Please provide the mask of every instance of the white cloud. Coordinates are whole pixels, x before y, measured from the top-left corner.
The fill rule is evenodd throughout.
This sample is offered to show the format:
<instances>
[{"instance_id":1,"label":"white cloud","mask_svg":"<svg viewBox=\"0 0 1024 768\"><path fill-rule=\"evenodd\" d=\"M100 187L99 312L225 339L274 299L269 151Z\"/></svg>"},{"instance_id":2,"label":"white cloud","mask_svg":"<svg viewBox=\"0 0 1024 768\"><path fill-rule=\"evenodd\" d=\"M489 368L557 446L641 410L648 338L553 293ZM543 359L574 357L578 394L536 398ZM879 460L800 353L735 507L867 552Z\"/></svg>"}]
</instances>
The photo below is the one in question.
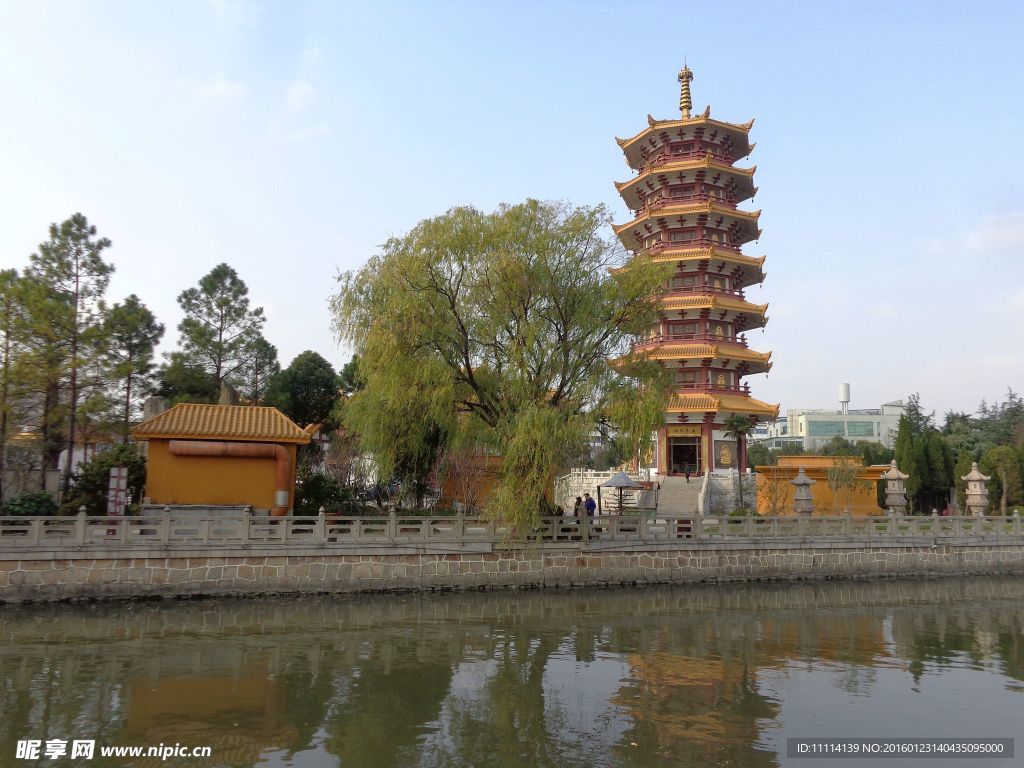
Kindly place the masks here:
<instances>
[{"instance_id":1,"label":"white cloud","mask_svg":"<svg viewBox=\"0 0 1024 768\"><path fill-rule=\"evenodd\" d=\"M289 111L296 112L306 109L312 102L315 92L314 88L307 82L303 81L295 81L289 85L286 95L286 105Z\"/></svg>"},{"instance_id":2,"label":"white cloud","mask_svg":"<svg viewBox=\"0 0 1024 768\"><path fill-rule=\"evenodd\" d=\"M1019 248L1024 247L1024 212L1011 212L1003 214L992 215L985 218L980 226L969 232L964 239L965 246L972 251L1002 251L1009 248Z\"/></svg>"},{"instance_id":3,"label":"white cloud","mask_svg":"<svg viewBox=\"0 0 1024 768\"><path fill-rule=\"evenodd\" d=\"M1011 211L985 217L965 231L953 232L946 235L925 240L922 245L923 255L928 258L935 257L955 258L965 251L975 254L990 255L1001 255L1012 249L1024 248L1024 211Z\"/></svg>"},{"instance_id":4,"label":"white cloud","mask_svg":"<svg viewBox=\"0 0 1024 768\"><path fill-rule=\"evenodd\" d=\"M258 21L259 10L255 3L245 0L209 0L210 5L219 21L231 24L254 24Z\"/></svg>"},{"instance_id":5,"label":"white cloud","mask_svg":"<svg viewBox=\"0 0 1024 768\"><path fill-rule=\"evenodd\" d=\"M206 80L190 82L190 86L200 100L207 103L220 103L232 101L242 98L247 92L247 87L241 82L229 80L222 71L215 76Z\"/></svg>"},{"instance_id":6,"label":"white cloud","mask_svg":"<svg viewBox=\"0 0 1024 768\"><path fill-rule=\"evenodd\" d=\"M328 123L322 121L311 125L298 128L288 132L285 137L289 141L303 141L326 135L330 132L330 127Z\"/></svg>"},{"instance_id":7,"label":"white cloud","mask_svg":"<svg viewBox=\"0 0 1024 768\"><path fill-rule=\"evenodd\" d=\"M1024 316L1024 287L1018 288L1003 300L994 301L986 306L987 311L992 314L1001 315L1005 314L1019 317Z\"/></svg>"}]
</instances>

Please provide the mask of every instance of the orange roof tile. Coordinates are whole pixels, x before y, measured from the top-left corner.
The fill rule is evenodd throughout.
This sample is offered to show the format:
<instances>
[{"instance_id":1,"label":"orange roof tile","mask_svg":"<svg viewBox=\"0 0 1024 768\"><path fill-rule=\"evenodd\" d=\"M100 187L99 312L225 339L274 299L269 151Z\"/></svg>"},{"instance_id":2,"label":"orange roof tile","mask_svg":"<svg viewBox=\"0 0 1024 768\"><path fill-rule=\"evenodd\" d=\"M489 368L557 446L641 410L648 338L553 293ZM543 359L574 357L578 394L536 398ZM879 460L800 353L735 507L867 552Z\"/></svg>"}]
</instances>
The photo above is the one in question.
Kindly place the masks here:
<instances>
[{"instance_id":1,"label":"orange roof tile","mask_svg":"<svg viewBox=\"0 0 1024 768\"><path fill-rule=\"evenodd\" d=\"M217 405L182 403L137 425L131 432L136 439L216 439L234 441L293 443L305 444L310 442L310 435L277 409L272 407Z\"/></svg>"}]
</instances>

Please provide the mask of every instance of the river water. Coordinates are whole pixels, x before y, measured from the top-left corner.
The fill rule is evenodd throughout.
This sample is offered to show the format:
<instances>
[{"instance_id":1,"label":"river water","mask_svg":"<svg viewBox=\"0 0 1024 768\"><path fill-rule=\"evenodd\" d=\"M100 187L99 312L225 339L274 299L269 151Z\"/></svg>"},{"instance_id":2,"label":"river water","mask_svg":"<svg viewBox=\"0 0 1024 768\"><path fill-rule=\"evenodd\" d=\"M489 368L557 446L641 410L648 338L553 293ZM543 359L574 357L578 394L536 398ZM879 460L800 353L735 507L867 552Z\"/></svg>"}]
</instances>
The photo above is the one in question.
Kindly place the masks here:
<instances>
[{"instance_id":1,"label":"river water","mask_svg":"<svg viewBox=\"0 0 1024 768\"><path fill-rule=\"evenodd\" d=\"M16 760L18 740L95 740L95 757L75 765L289 766L367 768L394 766L791 766L1024 765L1017 759L787 759L786 738L1021 737L1017 752L1024 752L1024 579L982 579L699 586L587 591L276 598L0 607L0 765L70 765L69 760ZM210 759L103 758L100 746L210 746Z\"/></svg>"}]
</instances>

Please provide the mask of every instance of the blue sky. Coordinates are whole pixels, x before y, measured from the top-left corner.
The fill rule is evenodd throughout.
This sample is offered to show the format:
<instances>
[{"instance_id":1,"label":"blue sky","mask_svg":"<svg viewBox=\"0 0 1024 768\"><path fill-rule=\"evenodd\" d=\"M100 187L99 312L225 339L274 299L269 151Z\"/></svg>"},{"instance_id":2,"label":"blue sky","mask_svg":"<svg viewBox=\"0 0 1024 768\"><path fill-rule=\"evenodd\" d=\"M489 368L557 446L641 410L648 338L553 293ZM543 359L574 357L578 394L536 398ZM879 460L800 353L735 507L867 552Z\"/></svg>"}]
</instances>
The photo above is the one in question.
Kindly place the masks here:
<instances>
[{"instance_id":1,"label":"blue sky","mask_svg":"<svg viewBox=\"0 0 1024 768\"><path fill-rule=\"evenodd\" d=\"M614 139L643 129L647 113L664 119L678 116L676 74L685 55L694 71L694 105L730 122L756 118L753 134L764 236L746 252L767 255L767 281L751 297L770 303L770 323L750 341L775 353L772 373L749 378L756 397L791 407L831 407L839 381L852 382L853 407L870 407L917 390L929 408L969 410L1024 384L1024 162L1021 157L1024 8L1020 3L734 3L723 5L593 3L270 3L225 0L166 3L0 2L0 265L23 266L52 223L81 210L114 242L111 300L136 292L168 326L167 350L173 345L180 316L174 297L221 260L236 267L270 317L265 332L285 363L304 348L316 349L340 366L349 356L331 337L327 304L336 271L357 268L383 240L457 204L487 208L532 197L609 205L620 223L628 217L612 183L630 177Z\"/></svg>"}]
</instances>

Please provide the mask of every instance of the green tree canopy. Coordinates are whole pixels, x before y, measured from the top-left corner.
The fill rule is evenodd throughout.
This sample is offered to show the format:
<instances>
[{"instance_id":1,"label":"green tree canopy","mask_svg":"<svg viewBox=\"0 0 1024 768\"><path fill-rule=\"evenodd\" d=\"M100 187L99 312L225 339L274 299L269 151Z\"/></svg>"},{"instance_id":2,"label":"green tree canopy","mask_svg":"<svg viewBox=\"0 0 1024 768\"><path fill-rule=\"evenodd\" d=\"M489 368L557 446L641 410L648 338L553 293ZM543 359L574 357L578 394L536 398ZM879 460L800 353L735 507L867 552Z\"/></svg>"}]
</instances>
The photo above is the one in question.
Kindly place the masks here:
<instances>
[{"instance_id":1,"label":"green tree canopy","mask_svg":"<svg viewBox=\"0 0 1024 768\"><path fill-rule=\"evenodd\" d=\"M1000 506L1000 514L1006 515L1007 505L1011 499L1019 499L1021 495L1021 458L1013 447L1006 445L989 448L983 455L980 468L983 473L990 475L994 479L990 488L990 493L998 498Z\"/></svg>"},{"instance_id":2,"label":"green tree canopy","mask_svg":"<svg viewBox=\"0 0 1024 768\"><path fill-rule=\"evenodd\" d=\"M259 335L265 321L262 307L251 309L247 286L232 267L222 262L200 279L198 286L184 291L178 296L178 302L185 315L179 326L181 352L188 365L201 367L213 376L218 388L222 382L235 383L240 369L248 359L252 344Z\"/></svg>"},{"instance_id":3,"label":"green tree canopy","mask_svg":"<svg viewBox=\"0 0 1024 768\"><path fill-rule=\"evenodd\" d=\"M278 408L300 426L327 421L338 398L338 377L332 365L318 353L308 350L297 355L289 365L271 378L264 404Z\"/></svg>"},{"instance_id":4,"label":"green tree canopy","mask_svg":"<svg viewBox=\"0 0 1024 768\"><path fill-rule=\"evenodd\" d=\"M650 298L666 280L663 267L635 258L628 269L609 272L625 263L623 249L603 234L610 221L605 210L529 200L519 205L506 205L489 214L466 207L420 223L407 235L389 240L363 269L340 276L341 288L332 301L336 333L359 353L358 372L366 387L353 395L344 416L387 474L396 471L400 453L420 454L415 447L429 444L432 438L469 430L501 452L503 468L488 510L515 525L531 522L542 508L545 489L560 463L599 425L616 416L619 433L631 432L630 446L641 446L664 412L648 406L668 391L661 367L627 356L632 338L649 330L656 316ZM621 358L619 365L609 365L608 358Z\"/></svg>"},{"instance_id":5,"label":"green tree canopy","mask_svg":"<svg viewBox=\"0 0 1024 768\"><path fill-rule=\"evenodd\" d=\"M277 348L260 335L256 335L247 346L244 359L235 377L238 382L239 394L243 401L253 405L263 405L271 378L280 371Z\"/></svg>"},{"instance_id":6,"label":"green tree canopy","mask_svg":"<svg viewBox=\"0 0 1024 768\"><path fill-rule=\"evenodd\" d=\"M171 405L184 402L191 403L217 403L220 389L215 377L202 366L190 364L180 352L170 353L168 360L159 370L159 383L153 393L167 398Z\"/></svg>"},{"instance_id":7,"label":"green tree canopy","mask_svg":"<svg viewBox=\"0 0 1024 768\"><path fill-rule=\"evenodd\" d=\"M151 385L154 368L154 351L165 331L164 325L158 322L153 314L133 293L121 304L114 304L105 320L106 347L107 361L112 378L121 383L124 391L122 427L124 436L128 435L133 405L132 395Z\"/></svg>"}]
</instances>

